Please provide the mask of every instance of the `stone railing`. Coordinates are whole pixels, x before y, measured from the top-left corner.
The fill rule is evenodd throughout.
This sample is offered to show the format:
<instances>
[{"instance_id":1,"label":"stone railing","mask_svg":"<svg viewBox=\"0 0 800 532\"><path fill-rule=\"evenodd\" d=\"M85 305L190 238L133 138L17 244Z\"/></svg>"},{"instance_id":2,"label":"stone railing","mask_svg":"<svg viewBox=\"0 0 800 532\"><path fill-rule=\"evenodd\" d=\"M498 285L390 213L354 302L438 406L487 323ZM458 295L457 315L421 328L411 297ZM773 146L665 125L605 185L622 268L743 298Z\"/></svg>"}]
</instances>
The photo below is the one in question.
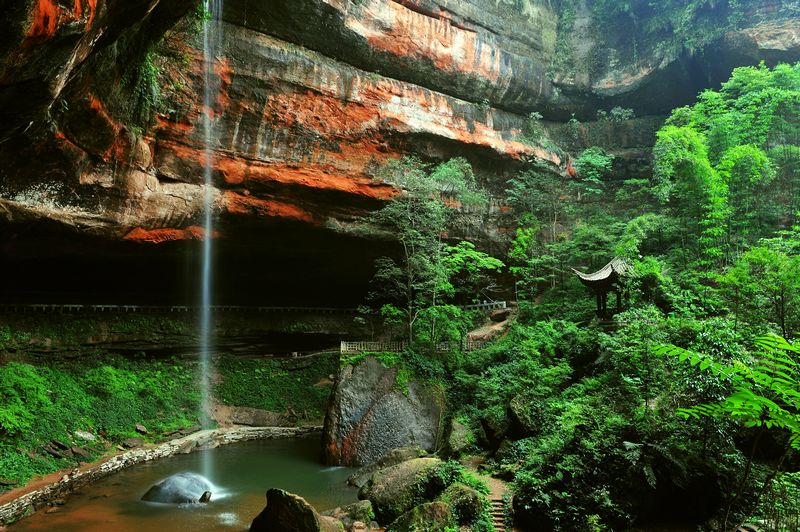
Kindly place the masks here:
<instances>
[{"instance_id":1,"label":"stone railing","mask_svg":"<svg viewBox=\"0 0 800 532\"><path fill-rule=\"evenodd\" d=\"M75 469L65 474L59 481L41 488L20 495L4 503L0 503L0 526L11 523L57 499L61 499L80 488L103 477L136 464L170 456L177 454L185 454L197 449L206 449L237 442L250 440L301 437L321 432L321 427L236 427L201 431L151 447L135 449L116 455L101 462ZM2 500L14 495L12 492L3 495Z\"/></svg>"},{"instance_id":2,"label":"stone railing","mask_svg":"<svg viewBox=\"0 0 800 532\"><path fill-rule=\"evenodd\" d=\"M486 302L486 301L481 303L461 306L460 308L464 310L487 310L504 309L508 308L506 301L496 301Z\"/></svg>"}]
</instances>

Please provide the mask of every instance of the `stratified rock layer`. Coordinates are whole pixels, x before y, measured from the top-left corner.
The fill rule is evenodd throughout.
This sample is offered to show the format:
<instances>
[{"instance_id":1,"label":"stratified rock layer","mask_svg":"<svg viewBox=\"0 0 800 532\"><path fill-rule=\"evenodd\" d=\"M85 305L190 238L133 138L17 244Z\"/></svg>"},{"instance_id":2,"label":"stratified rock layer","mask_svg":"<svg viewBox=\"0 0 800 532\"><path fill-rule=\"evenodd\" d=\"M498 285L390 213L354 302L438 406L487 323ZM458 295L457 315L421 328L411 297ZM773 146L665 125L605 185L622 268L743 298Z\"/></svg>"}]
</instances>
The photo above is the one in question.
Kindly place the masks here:
<instances>
[{"instance_id":1,"label":"stratified rock layer","mask_svg":"<svg viewBox=\"0 0 800 532\"><path fill-rule=\"evenodd\" d=\"M377 243L353 235L353 223L391 197L394 191L373 179L386 160L414 153L432 161L464 155L474 166L481 182L498 195L520 167L533 158L551 172L574 175L567 156L520 140L530 111L560 121L576 112L583 121L614 105L634 107L638 115L660 114L691 99L698 90L727 78L733 66L800 59L797 0L745 1L748 15L740 26L690 53L662 53L657 42L639 42L631 51L629 31L597 31L588 8L578 8L573 29L566 28L551 0L357 0L227 0L222 54L206 66L200 48L200 23L190 0L26 0L6 9L0 30L0 242L23 275L29 263L41 262L40 251L26 248L24 241L47 235L67 249L83 245L80 238L162 247L209 238L225 239L241 249L263 248L264 241L331 241L310 256L281 243L251 262L272 268L267 278L281 281L286 272L333 254L347 257L347 264L332 264L329 278L354 287L369 271ZM212 147L214 213L219 224L209 236L199 226L205 196L201 167L206 155L200 117L211 114L217 135ZM87 243L83 263L111 256L124 265L132 249ZM208 65L221 90L208 109L203 105L203 73ZM647 157L640 143L628 159L634 172ZM565 52L574 59L574 72L557 66ZM337 251L345 246L370 255L358 258ZM154 269L151 263L135 265L134 271ZM58 285L74 285L74 279L62 278ZM564 137L548 125L556 142ZM160 272L172 270L157 258ZM63 252L51 253L64 265Z\"/></svg>"}]
</instances>

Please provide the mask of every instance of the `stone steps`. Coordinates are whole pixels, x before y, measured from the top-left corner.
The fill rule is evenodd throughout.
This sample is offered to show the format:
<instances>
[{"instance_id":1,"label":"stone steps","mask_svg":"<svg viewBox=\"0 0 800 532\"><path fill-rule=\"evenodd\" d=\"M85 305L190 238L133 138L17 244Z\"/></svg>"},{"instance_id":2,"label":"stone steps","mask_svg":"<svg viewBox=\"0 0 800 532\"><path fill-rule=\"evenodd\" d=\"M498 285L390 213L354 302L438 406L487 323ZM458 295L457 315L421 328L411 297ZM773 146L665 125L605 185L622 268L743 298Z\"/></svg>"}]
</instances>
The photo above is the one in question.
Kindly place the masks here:
<instances>
[{"instance_id":1,"label":"stone steps","mask_svg":"<svg viewBox=\"0 0 800 532\"><path fill-rule=\"evenodd\" d=\"M490 512L495 530L500 532L504 532L506 530L505 521L505 510L503 500L494 498L490 500L491 505Z\"/></svg>"}]
</instances>

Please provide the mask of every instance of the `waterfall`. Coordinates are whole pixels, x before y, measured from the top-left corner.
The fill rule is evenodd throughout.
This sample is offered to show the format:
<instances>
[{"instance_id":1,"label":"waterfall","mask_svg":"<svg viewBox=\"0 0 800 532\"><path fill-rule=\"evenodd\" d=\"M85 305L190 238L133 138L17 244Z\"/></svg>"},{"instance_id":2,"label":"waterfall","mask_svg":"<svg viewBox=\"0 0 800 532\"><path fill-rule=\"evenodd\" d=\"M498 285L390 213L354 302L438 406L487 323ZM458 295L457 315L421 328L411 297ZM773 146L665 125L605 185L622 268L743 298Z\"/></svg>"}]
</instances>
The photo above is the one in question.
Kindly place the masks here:
<instances>
[{"instance_id":1,"label":"waterfall","mask_svg":"<svg viewBox=\"0 0 800 532\"><path fill-rule=\"evenodd\" d=\"M212 394L211 375L213 371L211 357L213 342L211 326L212 283L213 265L212 249L214 229L213 210L214 193L213 180L213 149L215 145L215 124L217 117L214 111L220 89L219 78L214 71L216 60L221 51L222 35L222 14L223 0L204 0L203 23L204 79L204 93L203 126L205 138L204 177L204 197L201 282L200 291L200 327L201 417L205 429L210 427ZM202 471L205 477L211 477L211 453L203 453Z\"/></svg>"}]
</instances>

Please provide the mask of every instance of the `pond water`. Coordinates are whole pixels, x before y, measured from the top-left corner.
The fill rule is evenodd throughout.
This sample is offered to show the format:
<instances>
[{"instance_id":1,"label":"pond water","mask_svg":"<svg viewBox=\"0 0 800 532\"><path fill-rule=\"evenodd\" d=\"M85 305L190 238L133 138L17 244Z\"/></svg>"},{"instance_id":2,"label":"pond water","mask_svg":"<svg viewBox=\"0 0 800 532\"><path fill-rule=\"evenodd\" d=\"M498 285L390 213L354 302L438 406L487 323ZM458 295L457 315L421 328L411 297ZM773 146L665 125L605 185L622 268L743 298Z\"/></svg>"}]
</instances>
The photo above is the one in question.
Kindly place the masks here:
<instances>
[{"instance_id":1,"label":"pond water","mask_svg":"<svg viewBox=\"0 0 800 532\"><path fill-rule=\"evenodd\" d=\"M138 465L100 480L70 497L65 505L53 513L40 512L10 527L10 531L109 532L176 531L216 531L247 530L252 520L265 507L265 490L275 487L301 495L319 511L357 501L357 490L346 485L346 480L353 470L349 468L324 466L319 463L320 445L318 438L267 440L241 443ZM209 479L215 486L210 504L169 505L140 501L141 496L154 484L173 474L185 471L200 472L204 452L213 453L213 466Z\"/></svg>"}]
</instances>

